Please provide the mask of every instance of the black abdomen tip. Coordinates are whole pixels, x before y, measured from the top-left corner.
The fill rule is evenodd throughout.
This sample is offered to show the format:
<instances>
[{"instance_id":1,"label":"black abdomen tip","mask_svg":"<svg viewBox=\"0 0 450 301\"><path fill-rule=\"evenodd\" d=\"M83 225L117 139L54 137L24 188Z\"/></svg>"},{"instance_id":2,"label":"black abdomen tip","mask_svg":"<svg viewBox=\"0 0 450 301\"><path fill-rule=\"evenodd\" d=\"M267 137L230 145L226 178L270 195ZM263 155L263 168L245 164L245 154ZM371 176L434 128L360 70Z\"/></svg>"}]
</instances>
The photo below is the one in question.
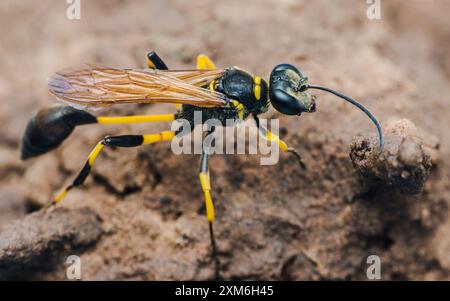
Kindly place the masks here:
<instances>
[{"instance_id":1,"label":"black abdomen tip","mask_svg":"<svg viewBox=\"0 0 450 301\"><path fill-rule=\"evenodd\" d=\"M58 147L70 134L77 125L93 123L97 122L96 117L84 111L78 110L66 105L58 105L42 109L29 121L24 135L22 139L21 153L21 157L23 160L43 154Z\"/></svg>"}]
</instances>

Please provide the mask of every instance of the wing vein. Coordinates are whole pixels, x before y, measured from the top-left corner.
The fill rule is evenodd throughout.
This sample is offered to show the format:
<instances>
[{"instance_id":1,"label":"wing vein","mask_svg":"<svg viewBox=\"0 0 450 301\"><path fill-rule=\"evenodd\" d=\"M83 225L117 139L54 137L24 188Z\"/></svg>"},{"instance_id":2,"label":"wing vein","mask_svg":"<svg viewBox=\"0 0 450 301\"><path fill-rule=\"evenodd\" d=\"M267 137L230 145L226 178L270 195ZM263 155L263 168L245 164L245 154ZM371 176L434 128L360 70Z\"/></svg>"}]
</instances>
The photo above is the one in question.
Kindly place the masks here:
<instances>
[{"instance_id":1,"label":"wing vein","mask_svg":"<svg viewBox=\"0 0 450 301\"><path fill-rule=\"evenodd\" d=\"M172 70L168 71L145 69L121 69L97 66L98 65L89 64L81 68L60 71L49 79L49 91L60 100L79 107L101 107L124 103L157 103L161 102L187 104L203 107L220 107L226 105L226 97L221 93L209 90L202 87L223 74L225 70Z\"/></svg>"}]
</instances>

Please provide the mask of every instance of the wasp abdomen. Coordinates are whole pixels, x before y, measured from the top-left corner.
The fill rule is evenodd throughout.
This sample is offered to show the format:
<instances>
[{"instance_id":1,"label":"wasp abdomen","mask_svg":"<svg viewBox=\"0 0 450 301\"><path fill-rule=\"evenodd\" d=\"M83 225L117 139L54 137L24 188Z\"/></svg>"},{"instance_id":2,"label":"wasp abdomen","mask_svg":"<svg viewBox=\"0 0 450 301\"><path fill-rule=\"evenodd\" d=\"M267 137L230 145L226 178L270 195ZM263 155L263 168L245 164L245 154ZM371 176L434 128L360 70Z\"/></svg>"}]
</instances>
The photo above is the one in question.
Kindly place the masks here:
<instances>
[{"instance_id":1,"label":"wasp abdomen","mask_svg":"<svg viewBox=\"0 0 450 301\"><path fill-rule=\"evenodd\" d=\"M64 105L58 105L42 109L29 121L24 135L22 141L21 158L24 159L40 155L58 147L71 133L77 125L96 123L97 121L96 117L84 111L76 109L72 107Z\"/></svg>"}]
</instances>

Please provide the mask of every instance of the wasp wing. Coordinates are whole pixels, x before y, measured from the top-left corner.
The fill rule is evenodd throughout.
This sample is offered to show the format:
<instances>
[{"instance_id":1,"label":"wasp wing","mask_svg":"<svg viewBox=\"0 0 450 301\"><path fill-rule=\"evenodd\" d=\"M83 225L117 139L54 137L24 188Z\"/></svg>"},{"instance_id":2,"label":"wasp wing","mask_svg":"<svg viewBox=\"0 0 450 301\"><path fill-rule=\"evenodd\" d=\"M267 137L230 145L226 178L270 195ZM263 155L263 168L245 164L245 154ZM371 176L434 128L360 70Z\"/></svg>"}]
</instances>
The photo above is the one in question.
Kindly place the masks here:
<instances>
[{"instance_id":1,"label":"wasp wing","mask_svg":"<svg viewBox=\"0 0 450 301\"><path fill-rule=\"evenodd\" d=\"M225 70L174 70L132 69L121 69L91 65L87 65L83 68L66 70L57 73L49 79L49 91L60 100L80 108L93 107L103 107L123 103L170 103L187 104L202 107L221 107L226 105L227 99L224 94L206 89L201 87L206 85L223 74Z\"/></svg>"}]
</instances>

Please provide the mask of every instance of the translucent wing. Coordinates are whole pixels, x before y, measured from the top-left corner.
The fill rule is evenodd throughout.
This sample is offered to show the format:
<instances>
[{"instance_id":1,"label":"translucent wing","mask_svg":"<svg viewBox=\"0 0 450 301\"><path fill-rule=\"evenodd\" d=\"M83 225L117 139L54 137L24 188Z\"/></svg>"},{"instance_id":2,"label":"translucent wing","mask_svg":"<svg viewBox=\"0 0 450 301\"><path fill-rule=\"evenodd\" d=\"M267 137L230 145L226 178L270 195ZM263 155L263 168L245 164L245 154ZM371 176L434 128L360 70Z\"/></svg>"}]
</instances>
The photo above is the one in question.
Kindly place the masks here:
<instances>
[{"instance_id":1,"label":"translucent wing","mask_svg":"<svg viewBox=\"0 0 450 301\"><path fill-rule=\"evenodd\" d=\"M58 72L49 79L49 91L59 99L77 107L102 107L122 103L173 103L186 104L204 107L220 107L226 105L226 96L218 92L208 90L202 87L223 74L225 70L172 70L168 71L148 69L120 69L90 65L86 65L85 67Z\"/></svg>"}]
</instances>

